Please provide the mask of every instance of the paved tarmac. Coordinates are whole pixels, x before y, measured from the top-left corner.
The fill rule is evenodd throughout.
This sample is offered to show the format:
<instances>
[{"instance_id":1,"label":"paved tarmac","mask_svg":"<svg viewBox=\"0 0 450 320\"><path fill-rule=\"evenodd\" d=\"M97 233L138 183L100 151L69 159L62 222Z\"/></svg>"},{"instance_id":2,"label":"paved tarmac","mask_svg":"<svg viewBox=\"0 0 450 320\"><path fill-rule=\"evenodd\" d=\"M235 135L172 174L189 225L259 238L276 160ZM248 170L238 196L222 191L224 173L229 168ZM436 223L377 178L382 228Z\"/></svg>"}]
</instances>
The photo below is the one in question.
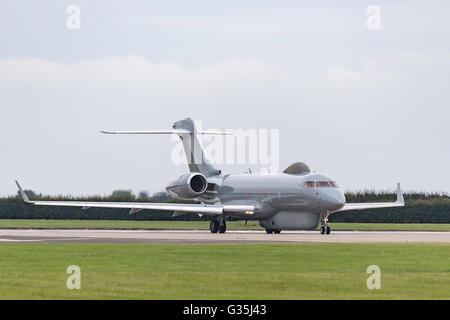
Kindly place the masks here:
<instances>
[{"instance_id":1,"label":"paved tarmac","mask_svg":"<svg viewBox=\"0 0 450 320\"><path fill-rule=\"evenodd\" d=\"M261 242L341 242L345 243L374 242L398 242L402 243L411 242L423 243L430 242L450 243L450 232L424 232L394 231L334 231L329 235L322 235L317 231L284 231L280 234L266 234L264 230L260 231L251 230L229 231L223 234L213 234L205 230L79 230L54 230L34 229L30 230L16 229L0 229L0 243L126 243L238 243Z\"/></svg>"}]
</instances>

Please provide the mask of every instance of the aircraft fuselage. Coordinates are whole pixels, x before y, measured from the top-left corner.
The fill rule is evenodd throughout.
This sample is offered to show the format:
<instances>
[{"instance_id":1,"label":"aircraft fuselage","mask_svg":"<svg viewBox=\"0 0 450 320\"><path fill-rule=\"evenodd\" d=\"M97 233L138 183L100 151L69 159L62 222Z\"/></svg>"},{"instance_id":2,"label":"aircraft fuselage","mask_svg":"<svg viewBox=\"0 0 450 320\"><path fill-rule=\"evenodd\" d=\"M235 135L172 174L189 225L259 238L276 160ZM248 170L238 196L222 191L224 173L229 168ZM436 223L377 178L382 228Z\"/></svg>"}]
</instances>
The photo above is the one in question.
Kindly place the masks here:
<instances>
[{"instance_id":1,"label":"aircraft fuselage","mask_svg":"<svg viewBox=\"0 0 450 320\"><path fill-rule=\"evenodd\" d=\"M334 180L322 174L316 173L310 173L302 175L298 175L281 173L264 175L248 174L233 174L221 176L214 176L207 179L210 187L207 192L198 198L201 202L210 203L217 203L237 205L241 204L254 205L256 209L252 214L242 214L239 218L247 220L258 220L269 223L274 219L283 225L283 229L286 229L285 222L294 228L313 229L317 227L321 214L327 214L342 208L345 203L345 197L340 187L305 187L305 182L334 182Z\"/></svg>"}]
</instances>

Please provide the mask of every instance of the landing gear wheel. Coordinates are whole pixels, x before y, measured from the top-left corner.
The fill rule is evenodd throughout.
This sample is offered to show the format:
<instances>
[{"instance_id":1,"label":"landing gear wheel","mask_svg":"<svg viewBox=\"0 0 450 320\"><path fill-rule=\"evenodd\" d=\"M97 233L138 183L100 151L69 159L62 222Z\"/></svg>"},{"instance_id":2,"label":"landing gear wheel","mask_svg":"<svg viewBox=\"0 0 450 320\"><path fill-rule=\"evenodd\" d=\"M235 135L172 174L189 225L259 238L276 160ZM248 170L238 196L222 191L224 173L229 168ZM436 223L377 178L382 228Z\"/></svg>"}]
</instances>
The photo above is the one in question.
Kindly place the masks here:
<instances>
[{"instance_id":1,"label":"landing gear wheel","mask_svg":"<svg viewBox=\"0 0 450 320\"><path fill-rule=\"evenodd\" d=\"M210 225L210 229L211 233L217 233L219 230L219 221L215 220L211 220Z\"/></svg>"},{"instance_id":2,"label":"landing gear wheel","mask_svg":"<svg viewBox=\"0 0 450 320\"><path fill-rule=\"evenodd\" d=\"M276 229L273 231L276 235L277 234L281 233L281 230L280 229Z\"/></svg>"},{"instance_id":3,"label":"landing gear wheel","mask_svg":"<svg viewBox=\"0 0 450 320\"><path fill-rule=\"evenodd\" d=\"M220 224L219 227L219 233L225 233L226 229L226 224L224 219Z\"/></svg>"},{"instance_id":4,"label":"landing gear wheel","mask_svg":"<svg viewBox=\"0 0 450 320\"><path fill-rule=\"evenodd\" d=\"M320 216L320 222L321 226L320 230L320 234L330 234L331 230L328 224L328 217L330 213L328 212L322 212Z\"/></svg>"},{"instance_id":5,"label":"landing gear wheel","mask_svg":"<svg viewBox=\"0 0 450 320\"><path fill-rule=\"evenodd\" d=\"M275 231L272 229L266 228L266 233L271 234Z\"/></svg>"}]
</instances>

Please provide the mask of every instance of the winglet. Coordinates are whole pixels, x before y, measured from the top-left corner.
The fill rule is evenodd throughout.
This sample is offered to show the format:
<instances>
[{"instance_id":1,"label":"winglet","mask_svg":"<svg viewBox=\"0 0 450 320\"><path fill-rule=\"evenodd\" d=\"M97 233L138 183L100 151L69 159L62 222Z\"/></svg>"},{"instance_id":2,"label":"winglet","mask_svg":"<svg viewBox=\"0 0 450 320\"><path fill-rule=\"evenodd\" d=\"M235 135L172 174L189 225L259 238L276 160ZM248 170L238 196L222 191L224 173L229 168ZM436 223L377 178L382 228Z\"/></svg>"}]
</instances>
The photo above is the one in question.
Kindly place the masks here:
<instances>
[{"instance_id":1,"label":"winglet","mask_svg":"<svg viewBox=\"0 0 450 320\"><path fill-rule=\"evenodd\" d=\"M400 183L397 183L397 198L396 202L404 205L405 203L403 195L401 190Z\"/></svg>"},{"instance_id":2,"label":"winglet","mask_svg":"<svg viewBox=\"0 0 450 320\"><path fill-rule=\"evenodd\" d=\"M32 203L32 201L30 201L28 197L21 187L17 180L15 181L17 186L19 190L19 192L22 197L24 202L28 203Z\"/></svg>"}]
</instances>

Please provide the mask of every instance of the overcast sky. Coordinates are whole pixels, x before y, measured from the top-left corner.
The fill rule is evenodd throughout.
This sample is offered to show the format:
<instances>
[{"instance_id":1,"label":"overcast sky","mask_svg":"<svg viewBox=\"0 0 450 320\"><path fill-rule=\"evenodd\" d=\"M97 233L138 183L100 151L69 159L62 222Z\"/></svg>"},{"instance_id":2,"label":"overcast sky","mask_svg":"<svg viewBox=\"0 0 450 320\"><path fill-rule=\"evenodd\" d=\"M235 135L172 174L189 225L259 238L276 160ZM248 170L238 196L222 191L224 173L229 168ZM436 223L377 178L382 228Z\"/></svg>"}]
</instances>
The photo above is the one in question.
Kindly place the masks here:
<instances>
[{"instance_id":1,"label":"overcast sky","mask_svg":"<svg viewBox=\"0 0 450 320\"><path fill-rule=\"evenodd\" d=\"M171 154L175 144L169 136L109 136L98 133L101 129L122 130L169 129L173 122L189 116L202 122L205 129L280 129L280 171L295 161L305 161L313 170L333 176L345 190L372 189L393 189L399 180L404 190L450 192L450 3L446 1L338 1L284 1L73 1L31 1L3 0L0 5L0 151L0 195L15 194L14 179L18 179L24 187L46 194L107 194L119 188L157 192L174 176L186 172L188 166L172 163ZM380 9L380 29L369 29L367 7L377 5ZM258 171L262 164L217 165L227 172ZM80 7L80 29L68 29L69 5Z\"/></svg>"}]
</instances>

